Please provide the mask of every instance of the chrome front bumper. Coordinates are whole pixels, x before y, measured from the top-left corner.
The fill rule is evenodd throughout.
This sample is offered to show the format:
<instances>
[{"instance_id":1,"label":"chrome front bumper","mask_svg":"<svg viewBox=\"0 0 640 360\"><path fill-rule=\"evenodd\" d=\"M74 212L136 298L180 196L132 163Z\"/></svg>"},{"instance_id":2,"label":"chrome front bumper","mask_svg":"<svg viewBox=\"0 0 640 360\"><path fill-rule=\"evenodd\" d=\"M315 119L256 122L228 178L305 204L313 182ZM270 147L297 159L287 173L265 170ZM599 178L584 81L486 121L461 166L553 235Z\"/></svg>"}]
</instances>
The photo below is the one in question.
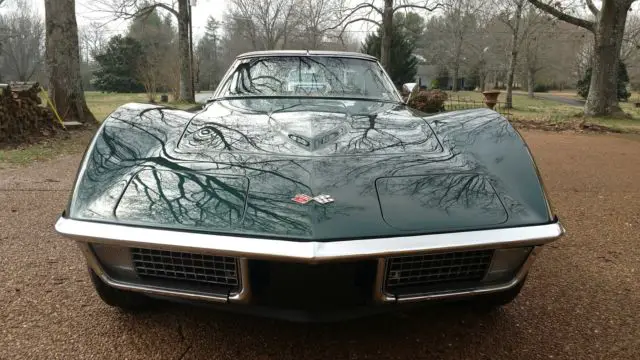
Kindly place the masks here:
<instances>
[{"instance_id":1,"label":"chrome front bumper","mask_svg":"<svg viewBox=\"0 0 640 360\"><path fill-rule=\"evenodd\" d=\"M516 286L523 280L535 258L539 246L551 242L564 234L564 228L557 222L552 224L512 228L425 235L359 240L351 240L324 242L302 242L206 234L138 227L76 220L60 217L55 226L57 232L78 242L88 264L104 283L115 288L146 293L152 295L183 298L189 300L223 303L249 303L251 296L251 290L248 267L248 259L262 259L314 264L333 261L367 259L377 259L378 265L373 297L379 303L398 303L455 298L503 291ZM420 295L399 297L385 293L383 289L386 258L396 256L461 250L514 248L515 247L535 247L532 252L513 278L509 281L501 284L439 292ZM118 281L107 274L91 247L91 243L128 247L143 247L161 250L182 251L215 255L233 256L239 258L240 291L225 296Z\"/></svg>"}]
</instances>

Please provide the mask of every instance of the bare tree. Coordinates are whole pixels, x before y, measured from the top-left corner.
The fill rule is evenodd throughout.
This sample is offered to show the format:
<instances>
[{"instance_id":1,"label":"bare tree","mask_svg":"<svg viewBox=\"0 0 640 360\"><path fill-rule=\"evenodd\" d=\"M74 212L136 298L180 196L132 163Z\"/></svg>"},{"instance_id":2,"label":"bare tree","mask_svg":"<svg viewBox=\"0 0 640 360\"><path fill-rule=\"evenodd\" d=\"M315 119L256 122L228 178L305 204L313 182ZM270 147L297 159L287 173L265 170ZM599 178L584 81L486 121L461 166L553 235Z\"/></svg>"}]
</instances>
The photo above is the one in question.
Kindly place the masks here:
<instances>
[{"instance_id":1,"label":"bare tree","mask_svg":"<svg viewBox=\"0 0 640 360\"><path fill-rule=\"evenodd\" d=\"M193 75L191 67L191 54L189 29L190 23L190 0L94 0L92 9L96 11L108 12L121 19L131 19L149 14L157 9L161 9L173 15L177 19L178 31L178 41L180 68L180 83L179 100L189 102L194 102L193 93Z\"/></svg>"},{"instance_id":2,"label":"bare tree","mask_svg":"<svg viewBox=\"0 0 640 360\"><path fill-rule=\"evenodd\" d=\"M27 81L31 79L37 71L41 70L43 58L44 25L40 19L39 14L28 6L25 0L19 0L14 3L14 9L5 16L0 18L0 26L6 34L4 44L0 54L4 57L4 72L12 75L16 80L23 81Z\"/></svg>"},{"instance_id":3,"label":"bare tree","mask_svg":"<svg viewBox=\"0 0 640 360\"><path fill-rule=\"evenodd\" d=\"M137 78L144 87L149 101L153 103L156 99L157 91L159 87L162 75L161 59L155 51L147 52L139 61L136 67Z\"/></svg>"},{"instance_id":4,"label":"bare tree","mask_svg":"<svg viewBox=\"0 0 640 360\"><path fill-rule=\"evenodd\" d=\"M136 65L136 71L137 79L144 87L149 101L153 103L156 99L157 92L163 80L172 78L168 75L173 69L169 66L163 66L168 63L163 60L171 58L166 50L170 45L162 44L164 46L153 46L161 44L151 44L141 42L144 50ZM171 83L170 79L167 83Z\"/></svg>"},{"instance_id":5,"label":"bare tree","mask_svg":"<svg viewBox=\"0 0 640 360\"><path fill-rule=\"evenodd\" d=\"M524 45L525 69L527 80L528 98L534 98L535 82L535 76L543 67L546 62L543 58L545 54L543 54L544 48L548 43L540 36L542 34L538 34L529 37L524 40Z\"/></svg>"},{"instance_id":6,"label":"bare tree","mask_svg":"<svg viewBox=\"0 0 640 360\"><path fill-rule=\"evenodd\" d=\"M578 78L582 76L591 66L591 61L593 57L593 41L592 37L588 37L590 38L585 38L582 44L576 52L574 59L574 67L576 74Z\"/></svg>"},{"instance_id":7,"label":"bare tree","mask_svg":"<svg viewBox=\"0 0 640 360\"><path fill-rule=\"evenodd\" d=\"M80 71L78 32L75 10L75 0L45 0L46 26L46 62L49 73L49 96L55 104L60 115L67 121L78 121L84 123L90 123L95 122L95 118L87 106L85 99Z\"/></svg>"},{"instance_id":8,"label":"bare tree","mask_svg":"<svg viewBox=\"0 0 640 360\"><path fill-rule=\"evenodd\" d=\"M346 10L342 20L335 28L342 27L343 33L350 24L358 22L368 22L374 24L382 29L381 40L381 62L384 67L389 70L391 54L391 36L393 28L393 16L396 11L402 11L410 9L422 10L430 12L442 7L440 0L422 0L418 1L404 0L396 0L395 5L393 0L385 0L381 3L375 0L369 2L362 2Z\"/></svg>"},{"instance_id":9,"label":"bare tree","mask_svg":"<svg viewBox=\"0 0 640 360\"><path fill-rule=\"evenodd\" d=\"M221 76L220 51L220 37L219 33L220 27L220 23L214 18L210 16L205 27L205 34L198 42L195 55L196 75L197 82L199 89L214 90Z\"/></svg>"},{"instance_id":10,"label":"bare tree","mask_svg":"<svg viewBox=\"0 0 640 360\"><path fill-rule=\"evenodd\" d=\"M230 17L239 25L238 29L242 30L242 36L246 38L251 44L254 49L269 50L279 48L283 49L287 47L289 38L293 29L297 27L301 19L295 16L297 3L293 0L229 0L230 7L229 12Z\"/></svg>"},{"instance_id":11,"label":"bare tree","mask_svg":"<svg viewBox=\"0 0 640 360\"><path fill-rule=\"evenodd\" d=\"M242 39L244 44L238 44L237 40L231 42L221 41L230 47L230 53L237 53L245 49L256 50L299 48L317 49L329 47L335 48L333 41L339 38L340 33L337 29L342 20L344 4L346 0L230 0L228 13L224 25L224 37ZM344 44L337 46L344 49Z\"/></svg>"},{"instance_id":12,"label":"bare tree","mask_svg":"<svg viewBox=\"0 0 640 360\"><path fill-rule=\"evenodd\" d=\"M453 78L452 91L459 91L459 81L461 64L463 51L470 46L469 38L472 31L477 30L475 16L485 4L482 0L451 0L444 6L445 12L444 16L447 29L448 37L451 41L445 48L449 49L449 67L453 74Z\"/></svg>"},{"instance_id":13,"label":"bare tree","mask_svg":"<svg viewBox=\"0 0 640 360\"><path fill-rule=\"evenodd\" d=\"M521 39L521 22L526 0L506 0L500 4L504 7L498 12L498 19L504 23L510 29L511 39L508 70L507 75L505 108L512 108L513 104L512 102L513 90L514 76L517 64L518 58L519 47Z\"/></svg>"},{"instance_id":14,"label":"bare tree","mask_svg":"<svg viewBox=\"0 0 640 360\"><path fill-rule=\"evenodd\" d=\"M632 86L637 89L640 89L640 13L633 14L630 14L627 20L627 27L623 41L621 55L621 60L626 64Z\"/></svg>"},{"instance_id":15,"label":"bare tree","mask_svg":"<svg viewBox=\"0 0 640 360\"><path fill-rule=\"evenodd\" d=\"M102 51L106 45L108 40L102 25L96 22L92 22L87 25L81 27L79 31L79 39L82 52L85 62L90 62L94 55Z\"/></svg>"},{"instance_id":16,"label":"bare tree","mask_svg":"<svg viewBox=\"0 0 640 360\"><path fill-rule=\"evenodd\" d=\"M627 20L627 25L623 39L621 55L622 61L629 60L635 56L640 55L640 14L630 14Z\"/></svg>"},{"instance_id":17,"label":"bare tree","mask_svg":"<svg viewBox=\"0 0 640 360\"><path fill-rule=\"evenodd\" d=\"M329 30L334 29L341 19L340 9L344 7L345 0L300 0L298 16L302 19L301 24L301 36L305 45L309 48L313 49L317 49L321 47Z\"/></svg>"},{"instance_id":18,"label":"bare tree","mask_svg":"<svg viewBox=\"0 0 640 360\"><path fill-rule=\"evenodd\" d=\"M250 21L233 17L228 12L225 16L227 20L222 23L222 35L220 41L220 46L221 50L218 55L220 63L224 65L229 65L234 60L236 56L244 52L256 50L256 49L251 41L247 36L250 25L251 27Z\"/></svg>"},{"instance_id":19,"label":"bare tree","mask_svg":"<svg viewBox=\"0 0 640 360\"><path fill-rule=\"evenodd\" d=\"M584 111L586 116L600 116L623 113L618 104L617 93L617 82L618 66L622 44L624 36L627 16L632 4L635 0L603 0L600 10L591 0L584 0L595 20L587 20L570 14L568 10L559 6L554 6L546 3L541 0L527 0L532 4L543 11L559 19L588 30L594 34L594 42L592 64L592 76Z\"/></svg>"},{"instance_id":20,"label":"bare tree","mask_svg":"<svg viewBox=\"0 0 640 360\"><path fill-rule=\"evenodd\" d=\"M525 56L529 55L527 45L533 46L537 42L529 42L541 32L549 27L549 19L543 15L544 13L529 5L526 0L503 0L498 3L498 13L497 17L502 23L506 25L509 31L510 39L508 54L509 59L508 63L506 87L507 94L505 104L505 108L512 108L513 104L513 90L515 74L519 60L518 55L524 43ZM531 70L534 70L536 65L531 61Z\"/></svg>"},{"instance_id":21,"label":"bare tree","mask_svg":"<svg viewBox=\"0 0 640 360\"><path fill-rule=\"evenodd\" d=\"M423 54L429 63L446 70L451 76L451 81L439 85L447 87L450 83L453 91L459 91L459 79L464 67L470 64L471 60L466 57L471 45L471 36L470 32L477 31L475 24L475 20L460 11L462 6L459 2L453 1L445 7L444 15L430 18L426 24L423 37L424 50Z\"/></svg>"},{"instance_id":22,"label":"bare tree","mask_svg":"<svg viewBox=\"0 0 640 360\"><path fill-rule=\"evenodd\" d=\"M524 66L527 80L528 94L530 98L534 97L535 78L536 74L548 63L548 59L552 57L547 51L553 43L553 39L560 37L563 33L556 31L556 24L550 18L533 6L526 6L522 19L520 42L517 46L521 48L524 58ZM550 39L550 35L554 38Z\"/></svg>"},{"instance_id":23,"label":"bare tree","mask_svg":"<svg viewBox=\"0 0 640 360\"><path fill-rule=\"evenodd\" d=\"M3 43L6 39L6 35L4 33L8 32L7 31L3 26L4 25L0 24L0 51L2 51ZM0 0L0 8L1 8L4 2L4 0ZM2 75L0 72L0 81L2 81Z\"/></svg>"},{"instance_id":24,"label":"bare tree","mask_svg":"<svg viewBox=\"0 0 640 360\"><path fill-rule=\"evenodd\" d=\"M179 56L175 57L168 56L163 59L162 64L165 81L167 83L163 84L170 90L171 94L174 99L179 99L179 95L181 87L181 78L182 62ZM179 52L177 44L173 44L173 52Z\"/></svg>"},{"instance_id":25,"label":"bare tree","mask_svg":"<svg viewBox=\"0 0 640 360\"><path fill-rule=\"evenodd\" d=\"M178 66L178 77L177 82L170 74L175 71L175 64L180 62L176 44L176 33L172 23L172 15L167 15L163 17L155 10L146 15L136 18L130 23L128 36L138 41L142 48L142 53L136 65L136 70L137 78L144 86L150 101L155 101L156 93L161 86L171 89L176 89L179 93L180 83L180 71Z\"/></svg>"}]
</instances>

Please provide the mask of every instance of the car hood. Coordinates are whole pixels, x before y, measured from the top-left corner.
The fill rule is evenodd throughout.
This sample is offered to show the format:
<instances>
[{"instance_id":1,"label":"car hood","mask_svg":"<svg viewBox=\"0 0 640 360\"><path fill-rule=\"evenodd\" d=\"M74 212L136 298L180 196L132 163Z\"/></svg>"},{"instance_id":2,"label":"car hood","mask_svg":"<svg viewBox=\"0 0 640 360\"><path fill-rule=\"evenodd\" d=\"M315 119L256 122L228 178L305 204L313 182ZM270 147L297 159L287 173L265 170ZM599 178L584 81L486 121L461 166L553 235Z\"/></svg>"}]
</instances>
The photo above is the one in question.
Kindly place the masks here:
<instances>
[{"instance_id":1,"label":"car hood","mask_svg":"<svg viewBox=\"0 0 640 360\"><path fill-rule=\"evenodd\" d=\"M368 154L386 155L415 152L441 152L442 148L428 123L409 109L397 104L370 101L283 99L217 100L204 111L191 119L179 141L177 151L188 154L209 156L222 151L261 153L273 155L293 155L307 157L336 156Z\"/></svg>"},{"instance_id":2,"label":"car hood","mask_svg":"<svg viewBox=\"0 0 640 360\"><path fill-rule=\"evenodd\" d=\"M530 156L517 132L497 113L483 109L428 117L402 105L370 101L293 99L218 100L194 116L184 112L149 107L127 106L112 114L101 130L87 156L68 212L74 218L218 233L312 241L392 236L547 223L551 217ZM298 194L310 196L328 195L335 201L328 203L313 200L302 205L291 199Z\"/></svg>"}]
</instances>

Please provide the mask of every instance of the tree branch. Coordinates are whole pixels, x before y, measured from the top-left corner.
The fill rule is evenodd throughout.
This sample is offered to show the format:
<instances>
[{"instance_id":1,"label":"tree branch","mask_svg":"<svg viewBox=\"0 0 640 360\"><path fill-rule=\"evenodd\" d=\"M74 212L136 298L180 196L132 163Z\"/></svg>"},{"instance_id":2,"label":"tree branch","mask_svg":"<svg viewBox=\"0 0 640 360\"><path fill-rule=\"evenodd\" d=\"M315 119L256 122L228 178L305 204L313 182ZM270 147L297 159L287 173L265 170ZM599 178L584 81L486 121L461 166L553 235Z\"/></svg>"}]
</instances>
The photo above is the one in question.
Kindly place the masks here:
<instances>
[{"instance_id":1,"label":"tree branch","mask_svg":"<svg viewBox=\"0 0 640 360\"><path fill-rule=\"evenodd\" d=\"M369 8L376 12L380 15L382 15L382 11L371 4L367 3L362 3L349 10L348 14L343 17L341 21L334 26L326 29L329 30L333 30L343 25L342 34L346 27L350 24L357 21L367 21L376 23L376 25L380 26L380 23L373 21L373 20L362 17L355 20L347 21L345 24L345 21L355 14L358 11L365 8Z\"/></svg>"},{"instance_id":2,"label":"tree branch","mask_svg":"<svg viewBox=\"0 0 640 360\"><path fill-rule=\"evenodd\" d=\"M349 16L353 15L356 11L366 8L369 8L381 15L383 14L381 10L373 5L374 4L366 3L362 3L353 8Z\"/></svg>"},{"instance_id":3,"label":"tree branch","mask_svg":"<svg viewBox=\"0 0 640 360\"><path fill-rule=\"evenodd\" d=\"M505 13L501 15L499 15L497 16L498 20L508 27L511 31L512 33L516 31L514 27L514 23L513 25L510 18L511 13Z\"/></svg>"},{"instance_id":4,"label":"tree branch","mask_svg":"<svg viewBox=\"0 0 640 360\"><path fill-rule=\"evenodd\" d=\"M425 10L430 12L440 8L443 8L443 4L439 3L437 3L432 7L430 7L426 5L427 4L423 5L407 4L399 5L393 8L393 12L403 8L412 8Z\"/></svg>"},{"instance_id":5,"label":"tree branch","mask_svg":"<svg viewBox=\"0 0 640 360\"><path fill-rule=\"evenodd\" d=\"M586 3L589 9L592 13L594 16L598 16L599 12L599 10L595 5L592 0L585 0Z\"/></svg>"},{"instance_id":6,"label":"tree branch","mask_svg":"<svg viewBox=\"0 0 640 360\"><path fill-rule=\"evenodd\" d=\"M382 15L382 12L371 4L363 3L350 10L348 14L342 18L340 22L334 26L326 29L329 30L333 30L343 25L342 33L349 24L359 21L364 21L371 22L379 26L380 26L380 22L370 19L362 17L345 22L348 19L358 11L364 8L370 8L374 10L379 14Z\"/></svg>"},{"instance_id":7,"label":"tree branch","mask_svg":"<svg viewBox=\"0 0 640 360\"><path fill-rule=\"evenodd\" d=\"M594 22L575 17L567 14L561 11L550 5L544 3L539 0L528 0L532 5L541 10L557 18L558 19L594 32L595 28Z\"/></svg>"},{"instance_id":8,"label":"tree branch","mask_svg":"<svg viewBox=\"0 0 640 360\"><path fill-rule=\"evenodd\" d=\"M133 13L125 10L125 4L121 5L120 9L114 9L114 13L119 17L126 19L132 18L145 15L150 13L157 8L161 8L168 11L178 18L179 18L179 14L177 10L176 10L170 6L163 3L155 3L139 8L135 9Z\"/></svg>"},{"instance_id":9,"label":"tree branch","mask_svg":"<svg viewBox=\"0 0 640 360\"><path fill-rule=\"evenodd\" d=\"M345 23L344 24L343 28L340 34L341 37L343 33L344 33L347 26L352 23L360 21L363 21L372 23L378 26L381 26L381 23L377 21L367 18L362 17L360 18L356 18L349 21Z\"/></svg>"}]
</instances>

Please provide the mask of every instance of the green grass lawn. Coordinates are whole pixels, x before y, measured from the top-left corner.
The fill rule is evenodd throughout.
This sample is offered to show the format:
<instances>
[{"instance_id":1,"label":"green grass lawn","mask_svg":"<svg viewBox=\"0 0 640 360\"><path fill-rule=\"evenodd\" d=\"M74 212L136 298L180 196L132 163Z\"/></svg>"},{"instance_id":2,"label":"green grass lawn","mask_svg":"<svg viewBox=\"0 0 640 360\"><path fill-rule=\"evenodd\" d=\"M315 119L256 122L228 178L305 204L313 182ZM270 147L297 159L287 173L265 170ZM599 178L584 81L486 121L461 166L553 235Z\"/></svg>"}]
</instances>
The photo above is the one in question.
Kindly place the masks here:
<instances>
[{"instance_id":1,"label":"green grass lawn","mask_svg":"<svg viewBox=\"0 0 640 360\"><path fill-rule=\"evenodd\" d=\"M124 104L133 102L144 103L148 103L149 101L145 93L112 93L90 92L85 92L86 101L90 109L98 121L101 122L113 111L118 107ZM164 105L181 109L187 109L195 106L192 104L176 102L171 102L166 104L157 103L160 105Z\"/></svg>"},{"instance_id":2,"label":"green grass lawn","mask_svg":"<svg viewBox=\"0 0 640 360\"><path fill-rule=\"evenodd\" d=\"M537 122L551 124L560 124L568 122L580 122L585 121L618 131L640 132L640 109L634 106L634 101L640 101L640 94L634 93L628 102L621 102L620 105L630 118L599 117L586 119L582 116L584 107L565 104L557 101L538 98L531 99L523 92L515 92L513 98L513 109L506 109L502 108L507 92L502 92L499 97L499 104L497 110L505 114L511 119L515 121ZM483 102L483 96L480 92L463 91L454 93L449 92L449 99L445 105L447 109L452 109L477 106ZM551 94L568 98L579 99L575 92L556 92ZM546 94L538 94L542 97Z\"/></svg>"},{"instance_id":3,"label":"green grass lawn","mask_svg":"<svg viewBox=\"0 0 640 360\"><path fill-rule=\"evenodd\" d=\"M36 161L46 161L62 155L82 153L93 136L93 131L75 131L70 133L62 133L61 135L50 138L46 138L34 144L30 144L22 145L14 149L10 149L0 150L0 169L14 165L26 165Z\"/></svg>"},{"instance_id":4,"label":"green grass lawn","mask_svg":"<svg viewBox=\"0 0 640 360\"><path fill-rule=\"evenodd\" d=\"M7 167L13 165L23 165L28 164L34 161L43 161L51 159L61 155L80 153L85 149L90 140L93 132L89 130L84 130L64 133L51 138L45 138L34 144L25 144L13 149L4 149L0 150L0 168ZM86 92L85 95L88 107L100 123L112 112L118 107L124 104L133 102L144 103L149 103L146 94L107 93L94 92ZM167 104L159 104L182 109L187 109L195 106L192 104L171 102Z\"/></svg>"},{"instance_id":5,"label":"green grass lawn","mask_svg":"<svg viewBox=\"0 0 640 360\"><path fill-rule=\"evenodd\" d=\"M63 154L79 153L85 148L91 137L91 131L75 131L70 133L64 133L53 138L47 138L35 144L29 144L13 149L0 150L0 167L13 164L18 165L50 159ZM519 92L513 99L513 109L508 110L508 117L516 122L520 120L524 121L551 124L583 121L582 112L582 107L563 104L556 101L541 99L531 99ZM114 110L121 105L132 102L148 103L146 94L135 94L87 92L86 97L87 103L97 120L101 122ZM634 93L629 102L620 105L631 117L626 119L612 118L589 118L588 122L607 127L612 129L640 133L640 108L635 108L633 102L640 101L640 93ZM445 106L449 110L461 109L484 106L482 93L477 92L459 92L450 94L450 99ZM182 109L192 108L194 104L177 103L173 102L165 105ZM575 92L549 93L560 96L569 97L576 97ZM499 101L503 102L505 98L504 92L499 96ZM498 111L507 112L503 108Z\"/></svg>"},{"instance_id":6,"label":"green grass lawn","mask_svg":"<svg viewBox=\"0 0 640 360\"><path fill-rule=\"evenodd\" d=\"M557 91L553 90L543 94L547 94L560 96L569 98L573 98L583 100L585 100L577 94L576 90L571 90ZM629 102L636 102L640 101L640 92L636 91L633 91L629 99Z\"/></svg>"}]
</instances>

